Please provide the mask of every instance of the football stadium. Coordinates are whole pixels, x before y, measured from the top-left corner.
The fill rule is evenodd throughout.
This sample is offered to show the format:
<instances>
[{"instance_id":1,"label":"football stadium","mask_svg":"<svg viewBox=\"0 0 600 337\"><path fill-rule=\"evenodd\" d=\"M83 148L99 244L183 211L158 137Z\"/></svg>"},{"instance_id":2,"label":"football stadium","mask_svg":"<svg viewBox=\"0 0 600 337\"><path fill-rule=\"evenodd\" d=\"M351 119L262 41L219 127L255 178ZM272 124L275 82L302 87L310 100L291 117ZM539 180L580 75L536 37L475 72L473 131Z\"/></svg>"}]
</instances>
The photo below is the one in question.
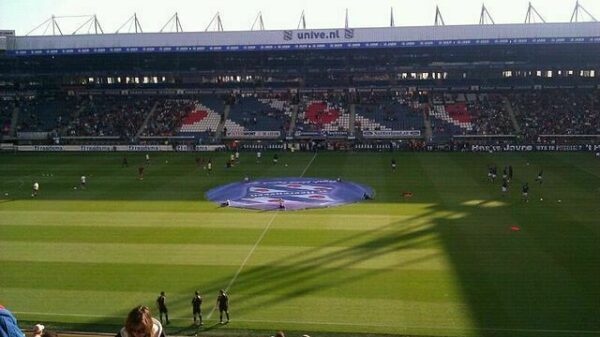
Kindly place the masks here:
<instances>
[{"instance_id":1,"label":"football stadium","mask_svg":"<svg viewBox=\"0 0 600 337\"><path fill-rule=\"evenodd\" d=\"M439 8L432 26L395 26L392 13L389 27L355 28L348 24L341 28L306 28L303 14L297 29L265 31L261 15L256 18L258 29L226 32L217 13L206 31L186 32L174 14L171 31L143 32L135 14L115 33L103 30L96 16L87 17L80 32L65 32L54 15L32 34L18 35L13 29L0 32L0 336L97 336L142 337L185 336L539 336L563 337L600 336L600 23L578 2L569 22L547 23L530 3L525 23L497 24L483 5L480 24L445 25Z\"/></svg>"}]
</instances>

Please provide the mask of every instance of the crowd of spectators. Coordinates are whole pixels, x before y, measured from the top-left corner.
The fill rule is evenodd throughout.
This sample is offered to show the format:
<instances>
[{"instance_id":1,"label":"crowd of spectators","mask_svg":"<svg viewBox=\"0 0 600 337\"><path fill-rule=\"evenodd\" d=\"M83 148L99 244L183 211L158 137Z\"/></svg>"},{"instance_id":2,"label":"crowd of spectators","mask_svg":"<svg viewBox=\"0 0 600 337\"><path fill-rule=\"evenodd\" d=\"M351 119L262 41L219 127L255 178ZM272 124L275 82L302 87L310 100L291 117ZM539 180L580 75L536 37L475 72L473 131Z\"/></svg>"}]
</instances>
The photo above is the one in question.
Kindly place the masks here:
<instances>
[{"instance_id":1,"label":"crowd of spectators","mask_svg":"<svg viewBox=\"0 0 600 337\"><path fill-rule=\"evenodd\" d=\"M198 102L197 100L185 99L168 99L158 103L155 110L153 118L150 119L143 133L146 136L172 136L176 134L177 130L181 127L183 118L195 109Z\"/></svg>"},{"instance_id":2,"label":"crowd of spectators","mask_svg":"<svg viewBox=\"0 0 600 337\"><path fill-rule=\"evenodd\" d=\"M298 104L298 116L294 131L349 131L350 104L356 104L354 124L356 130L401 130L423 128L422 124L413 124L410 119L414 117L430 119L433 135L485 135L516 135L515 119L523 140L541 142L540 135L600 135L600 91L555 90L512 93L503 95L491 93L436 93L430 98L425 94L415 92L388 90L372 91L317 91L299 94L292 92L259 92L243 95L238 93L227 96L233 112L236 107L240 110L234 119L230 111L229 118L248 130L280 130L283 135L288 134L292 125L293 107ZM183 118L195 109L201 99L151 96L106 96L21 97L16 100L3 101L0 105L0 134L6 136L10 132L14 111L19 111L16 132L46 132L64 137L92 137L115 136L127 141L133 140L151 111L155 109L141 135L166 137L175 135L181 126ZM429 108L449 105L466 107L469 121L440 120L428 114ZM372 122L373 128L367 128L366 122ZM512 107L515 121L508 111Z\"/></svg>"},{"instance_id":3,"label":"crowd of spectators","mask_svg":"<svg viewBox=\"0 0 600 337\"><path fill-rule=\"evenodd\" d=\"M600 97L597 93L564 91L557 92L547 91L522 94L514 94L509 97L524 137L529 140L536 140L541 135L595 135L600 134Z\"/></svg>"},{"instance_id":4,"label":"crowd of spectators","mask_svg":"<svg viewBox=\"0 0 600 337\"><path fill-rule=\"evenodd\" d=\"M108 96L90 96L87 101L87 105L83 108L72 112L71 121L66 127L61 130L62 136L118 136L125 139L133 139L149 113L160 100L152 97Z\"/></svg>"},{"instance_id":5,"label":"crowd of spectators","mask_svg":"<svg viewBox=\"0 0 600 337\"><path fill-rule=\"evenodd\" d=\"M515 133L513 122L508 111L506 110L502 96L495 94L483 94L478 96L473 100L467 100L467 105L473 127L472 132L478 135L510 135Z\"/></svg>"},{"instance_id":6,"label":"crowd of spectators","mask_svg":"<svg viewBox=\"0 0 600 337\"><path fill-rule=\"evenodd\" d=\"M123 327L114 335L117 337L166 337L166 332L162 322L162 311L160 316L160 320L152 316L150 309L147 306L139 305L129 311L125 318ZM0 304L0 337L28 337L20 327L19 323L13 313ZM34 337L58 337L57 333L38 323L31 327L29 336ZM270 337L285 337L285 333L280 330ZM302 337L311 337L303 333ZM196 324L196 316L194 316L194 324ZM169 324L167 315L167 325ZM200 307L198 305L198 313Z\"/></svg>"},{"instance_id":7,"label":"crowd of spectators","mask_svg":"<svg viewBox=\"0 0 600 337\"><path fill-rule=\"evenodd\" d=\"M4 135L8 135L10 131L11 126L11 122L14 108L15 107L14 102L10 101L2 101L0 105L0 134Z\"/></svg>"}]
</instances>

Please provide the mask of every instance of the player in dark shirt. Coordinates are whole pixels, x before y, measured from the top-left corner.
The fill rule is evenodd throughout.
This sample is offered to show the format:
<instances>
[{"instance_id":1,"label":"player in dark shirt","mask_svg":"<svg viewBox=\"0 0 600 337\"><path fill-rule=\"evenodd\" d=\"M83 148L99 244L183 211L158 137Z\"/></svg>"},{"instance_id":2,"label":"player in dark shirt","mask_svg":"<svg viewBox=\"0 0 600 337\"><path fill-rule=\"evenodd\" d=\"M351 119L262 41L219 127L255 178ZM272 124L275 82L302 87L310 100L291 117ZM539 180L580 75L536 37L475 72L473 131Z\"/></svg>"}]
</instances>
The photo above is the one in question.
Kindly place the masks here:
<instances>
[{"instance_id":1,"label":"player in dark shirt","mask_svg":"<svg viewBox=\"0 0 600 337\"><path fill-rule=\"evenodd\" d=\"M529 188L528 183L524 183L522 186L522 199L527 202L528 202L528 194Z\"/></svg>"},{"instance_id":2,"label":"player in dark shirt","mask_svg":"<svg viewBox=\"0 0 600 337\"><path fill-rule=\"evenodd\" d=\"M138 176L139 180L143 180L144 178L144 168L145 167L142 166L138 167Z\"/></svg>"},{"instance_id":3,"label":"player in dark shirt","mask_svg":"<svg viewBox=\"0 0 600 337\"><path fill-rule=\"evenodd\" d=\"M396 168L396 161L397 160L393 159L391 161L391 166L392 170L394 170L395 172Z\"/></svg>"},{"instance_id":4,"label":"player in dark shirt","mask_svg":"<svg viewBox=\"0 0 600 337\"><path fill-rule=\"evenodd\" d=\"M195 294L191 302L193 311L193 316L194 324L196 324L198 317L199 325L203 325L201 310L202 298L199 293L199 291L195 291Z\"/></svg>"},{"instance_id":5,"label":"player in dark shirt","mask_svg":"<svg viewBox=\"0 0 600 337\"><path fill-rule=\"evenodd\" d=\"M166 304L166 299L165 292L161 291L160 295L157 299L156 301L158 306L160 318L160 321L162 324L163 320L163 313L165 316L167 326L170 322L168 316L168 312Z\"/></svg>"},{"instance_id":6,"label":"player in dark shirt","mask_svg":"<svg viewBox=\"0 0 600 337\"><path fill-rule=\"evenodd\" d=\"M513 169L512 165L509 165L509 174L508 172L509 181L512 180L513 176Z\"/></svg>"},{"instance_id":7,"label":"player in dark shirt","mask_svg":"<svg viewBox=\"0 0 600 337\"><path fill-rule=\"evenodd\" d=\"M217 305L219 309L220 313L220 323L223 324L223 312L225 312L227 320L227 322L229 322L230 318L228 310L228 296L223 289L221 289L217 298Z\"/></svg>"},{"instance_id":8,"label":"player in dark shirt","mask_svg":"<svg viewBox=\"0 0 600 337\"><path fill-rule=\"evenodd\" d=\"M122 167L128 167L128 161L126 156L124 156L122 162Z\"/></svg>"},{"instance_id":9,"label":"player in dark shirt","mask_svg":"<svg viewBox=\"0 0 600 337\"><path fill-rule=\"evenodd\" d=\"M508 182L507 178L504 178L502 183L501 192L502 190L502 195L505 196L508 189Z\"/></svg>"}]
</instances>

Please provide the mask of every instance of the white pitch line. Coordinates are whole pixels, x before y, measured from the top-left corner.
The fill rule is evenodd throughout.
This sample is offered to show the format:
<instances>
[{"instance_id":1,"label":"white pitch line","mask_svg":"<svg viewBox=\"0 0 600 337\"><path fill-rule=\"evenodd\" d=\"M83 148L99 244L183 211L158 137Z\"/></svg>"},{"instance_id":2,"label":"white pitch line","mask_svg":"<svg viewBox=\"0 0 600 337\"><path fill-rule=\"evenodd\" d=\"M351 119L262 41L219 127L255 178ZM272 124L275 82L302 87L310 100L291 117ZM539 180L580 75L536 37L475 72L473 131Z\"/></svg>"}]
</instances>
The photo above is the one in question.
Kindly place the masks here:
<instances>
[{"instance_id":1,"label":"white pitch line","mask_svg":"<svg viewBox=\"0 0 600 337\"><path fill-rule=\"evenodd\" d=\"M564 330L542 329L512 328L491 328L487 327L469 328L461 328L435 325L437 326L412 326L402 326L402 328L409 329L422 329L470 331L475 330L492 331L537 332L554 333L577 334L600 334L600 331L584 330ZM349 322L333 322L311 321L283 320L271 321L273 320L262 320L236 319L235 322L258 323L300 324L339 326L356 326L369 327L400 328L396 325L384 324L376 324ZM114 316L91 314L57 313L34 312L12 311L16 315L54 316L71 317L109 318L122 318L122 316ZM174 321L189 321L189 318L170 318Z\"/></svg>"},{"instance_id":2,"label":"white pitch line","mask_svg":"<svg viewBox=\"0 0 600 337\"><path fill-rule=\"evenodd\" d=\"M275 213L268 223L267 225L254 245L234 275L234 276L225 289L227 292L236 280L250 258L266 234L272 224L278 213ZM317 151L315 153L301 175L302 178L306 172L309 168L317 156ZM212 315L216 309L216 304L211 310L206 319L210 319Z\"/></svg>"},{"instance_id":3,"label":"white pitch line","mask_svg":"<svg viewBox=\"0 0 600 337\"><path fill-rule=\"evenodd\" d=\"M302 173L300 177L303 177L315 159L317 155L317 153L316 151L314 155Z\"/></svg>"},{"instance_id":4,"label":"white pitch line","mask_svg":"<svg viewBox=\"0 0 600 337\"><path fill-rule=\"evenodd\" d=\"M228 292L231 287L236 280L250 258L266 234L272 224L278 213L274 213L267 225L254 245L243 261L242 263L225 289ZM207 317L209 320L216 309L216 304L210 312Z\"/></svg>"}]
</instances>

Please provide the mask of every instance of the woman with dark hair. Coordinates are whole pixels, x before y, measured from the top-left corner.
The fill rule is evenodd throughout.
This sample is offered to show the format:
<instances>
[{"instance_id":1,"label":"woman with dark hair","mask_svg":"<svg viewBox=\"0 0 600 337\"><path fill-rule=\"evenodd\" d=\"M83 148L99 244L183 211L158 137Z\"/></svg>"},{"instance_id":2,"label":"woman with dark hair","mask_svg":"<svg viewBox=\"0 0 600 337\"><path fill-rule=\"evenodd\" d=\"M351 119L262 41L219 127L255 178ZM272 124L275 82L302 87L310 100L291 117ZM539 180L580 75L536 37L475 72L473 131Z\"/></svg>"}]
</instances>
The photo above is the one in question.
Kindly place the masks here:
<instances>
[{"instance_id":1,"label":"woman with dark hair","mask_svg":"<svg viewBox=\"0 0 600 337\"><path fill-rule=\"evenodd\" d=\"M152 317L149 308L145 306L139 305L131 310L126 318L125 325L115 337L166 337L160 322Z\"/></svg>"}]
</instances>

